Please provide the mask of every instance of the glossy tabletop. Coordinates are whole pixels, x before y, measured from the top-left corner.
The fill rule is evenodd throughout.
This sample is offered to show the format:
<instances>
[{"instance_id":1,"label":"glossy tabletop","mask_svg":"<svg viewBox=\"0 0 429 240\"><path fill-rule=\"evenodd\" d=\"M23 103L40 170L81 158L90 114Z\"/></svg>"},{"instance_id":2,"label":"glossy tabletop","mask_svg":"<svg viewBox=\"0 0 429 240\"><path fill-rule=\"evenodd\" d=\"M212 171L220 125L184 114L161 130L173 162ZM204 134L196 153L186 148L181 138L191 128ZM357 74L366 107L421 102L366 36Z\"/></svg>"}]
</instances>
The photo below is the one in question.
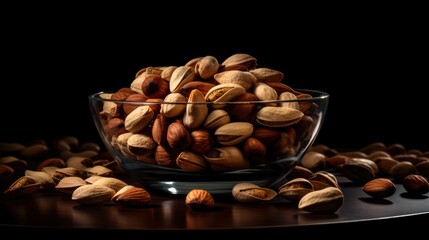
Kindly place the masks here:
<instances>
[{"instance_id":1,"label":"glossy tabletop","mask_svg":"<svg viewBox=\"0 0 429 240\"><path fill-rule=\"evenodd\" d=\"M27 230L36 231L42 231L46 229L62 229L70 231L97 231L117 233L126 233L137 232L151 235L162 236L168 234L179 234L192 236L196 234L202 234L206 237L213 237L224 232L246 233L285 232L308 234L315 233L344 225L357 226L371 223L371 225L387 223L386 228L393 223L402 221L406 223L418 219L429 223L429 194L425 194L418 197L408 195L401 184L397 184L397 189L393 196L383 199L374 199L363 192L360 186L346 180L340 176L340 182L344 196L344 204L335 214L314 214L297 209L297 204L278 197L269 202L249 203L240 203L228 196L215 196L215 207L207 211L193 211L186 206L184 196L152 194L152 201L145 207L128 207L113 203L109 203L97 206L85 206L71 200L70 195L55 191L41 191L31 195L13 199L0 198L0 227L2 231L19 232Z\"/></svg>"}]
</instances>

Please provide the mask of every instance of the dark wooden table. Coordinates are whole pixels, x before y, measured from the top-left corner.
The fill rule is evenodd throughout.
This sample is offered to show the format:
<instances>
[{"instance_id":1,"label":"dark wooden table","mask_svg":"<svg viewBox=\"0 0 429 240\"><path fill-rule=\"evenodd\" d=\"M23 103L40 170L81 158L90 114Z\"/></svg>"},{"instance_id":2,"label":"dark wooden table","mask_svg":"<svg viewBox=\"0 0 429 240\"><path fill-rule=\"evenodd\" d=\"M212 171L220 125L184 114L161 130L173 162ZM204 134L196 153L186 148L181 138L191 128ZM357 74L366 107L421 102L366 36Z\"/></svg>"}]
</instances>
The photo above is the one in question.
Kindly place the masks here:
<instances>
[{"instance_id":1,"label":"dark wooden table","mask_svg":"<svg viewBox=\"0 0 429 240\"><path fill-rule=\"evenodd\" d=\"M54 191L38 192L32 195L13 199L0 198L0 232L16 236L23 233L47 234L57 229L69 236L75 234L79 236L88 233L107 233L111 236L150 236L161 238L167 236L179 239L218 239L229 234L259 236L264 236L274 234L282 234L292 240L292 235L298 239L325 234L338 237L338 231L349 226L359 230L353 231L353 236L367 236L369 227L378 229L384 235L391 233L395 226L404 226L412 222L424 223L429 227L429 194L425 194L418 197L412 197L408 195L401 184L397 184L397 189L394 195L385 199L375 199L367 195L362 191L361 186L346 181L341 183L345 198L343 206L334 214L314 214L297 209L296 204L279 197L270 202L258 203L239 203L227 196L215 196L216 207L209 211L192 211L186 207L183 196L152 195L152 200L149 205L142 207L127 207L112 203L105 204L98 206L84 206L72 201L69 195ZM413 231L404 227L405 232Z\"/></svg>"}]
</instances>

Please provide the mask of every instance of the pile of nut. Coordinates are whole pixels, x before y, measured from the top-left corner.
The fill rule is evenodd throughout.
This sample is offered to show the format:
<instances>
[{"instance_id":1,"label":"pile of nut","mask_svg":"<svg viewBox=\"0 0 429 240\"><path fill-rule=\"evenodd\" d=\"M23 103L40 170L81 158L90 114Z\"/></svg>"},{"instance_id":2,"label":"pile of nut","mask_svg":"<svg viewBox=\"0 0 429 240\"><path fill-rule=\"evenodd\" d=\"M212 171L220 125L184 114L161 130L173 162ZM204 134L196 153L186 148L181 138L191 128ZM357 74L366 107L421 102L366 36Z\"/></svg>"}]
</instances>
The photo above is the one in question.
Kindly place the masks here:
<instances>
[{"instance_id":1,"label":"pile of nut","mask_svg":"<svg viewBox=\"0 0 429 240\"><path fill-rule=\"evenodd\" d=\"M96 204L108 202L115 202L126 205L145 205L151 200L151 196L145 189L131 185L117 177L123 176L124 172L117 162L95 142L89 142L80 144L78 138L72 136L69 136L56 140L49 144L42 140L26 145L19 143L0 142L0 185L5 198L15 198L43 191L58 191L70 195L72 200L82 204Z\"/></svg>"},{"instance_id":2,"label":"pile of nut","mask_svg":"<svg viewBox=\"0 0 429 240\"><path fill-rule=\"evenodd\" d=\"M103 127L106 141L129 158L152 164L177 168L192 172L201 171L225 171L241 169L281 158L295 156L309 138L319 119L319 108L315 101L309 100L312 96L307 93L299 92L282 82L285 74L276 70L258 66L256 58L248 54L239 53L230 56L221 63L214 56L206 56L193 59L181 66L153 67L146 67L137 72L135 78L129 86L120 89L113 93L102 93L101 98L114 101L105 101L99 114ZM253 101L265 101L257 104Z\"/></svg>"},{"instance_id":3,"label":"pile of nut","mask_svg":"<svg viewBox=\"0 0 429 240\"><path fill-rule=\"evenodd\" d=\"M231 190L231 194L237 202L252 203L270 201L278 197L297 203L297 207L305 211L317 213L335 213L341 208L344 198L337 176L340 175L362 186L362 191L375 198L385 198L394 194L396 189L395 182L403 184L404 188L410 195L418 196L429 192L428 172L429 162L428 153L413 149L408 151L401 144L394 144L386 146L382 143L378 142L369 145L357 151L341 152L321 144L311 147L298 166L294 168L285 181L278 189L267 188L244 182L235 185ZM5 197L14 198L42 191L56 191L69 195L71 200L87 205L113 203L129 206L139 206L146 205L152 200L152 196L146 189L132 185L123 178L124 172L110 154L101 149L99 145L93 142L79 144L78 138L69 136L55 141L50 146L41 140L28 145L17 143L0 142L0 186ZM205 189L194 189L188 193L185 199L185 203L191 210L199 210L212 208L215 204L214 197Z\"/></svg>"}]
</instances>

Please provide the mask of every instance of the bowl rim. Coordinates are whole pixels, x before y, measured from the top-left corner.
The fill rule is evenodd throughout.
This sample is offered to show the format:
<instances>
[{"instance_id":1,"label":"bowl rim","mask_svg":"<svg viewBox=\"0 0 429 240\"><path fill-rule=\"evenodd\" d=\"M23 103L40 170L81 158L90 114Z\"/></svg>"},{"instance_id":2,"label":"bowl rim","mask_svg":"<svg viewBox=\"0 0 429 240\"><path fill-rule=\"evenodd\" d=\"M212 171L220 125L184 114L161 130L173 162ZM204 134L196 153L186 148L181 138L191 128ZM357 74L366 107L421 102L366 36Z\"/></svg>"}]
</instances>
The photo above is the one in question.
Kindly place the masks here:
<instances>
[{"instance_id":1,"label":"bowl rim","mask_svg":"<svg viewBox=\"0 0 429 240\"><path fill-rule=\"evenodd\" d=\"M238 101L216 102L184 102L180 101L176 102L164 102L166 101L159 102L137 101L117 100L104 98L100 95L105 94L112 94L116 91L100 91L89 95L88 98L91 100L98 100L108 102L112 102L122 104L137 104L135 105L144 104L152 104L156 105L161 104L206 104L204 105L211 104L225 104L229 105L234 104L262 104L271 103L294 102L299 102L318 101L325 100L329 99L330 95L327 91L308 89L302 88L296 88L295 91L303 94L308 93L312 93L316 95L309 98L282 100L276 99L278 100L269 100L247 101Z\"/></svg>"}]
</instances>

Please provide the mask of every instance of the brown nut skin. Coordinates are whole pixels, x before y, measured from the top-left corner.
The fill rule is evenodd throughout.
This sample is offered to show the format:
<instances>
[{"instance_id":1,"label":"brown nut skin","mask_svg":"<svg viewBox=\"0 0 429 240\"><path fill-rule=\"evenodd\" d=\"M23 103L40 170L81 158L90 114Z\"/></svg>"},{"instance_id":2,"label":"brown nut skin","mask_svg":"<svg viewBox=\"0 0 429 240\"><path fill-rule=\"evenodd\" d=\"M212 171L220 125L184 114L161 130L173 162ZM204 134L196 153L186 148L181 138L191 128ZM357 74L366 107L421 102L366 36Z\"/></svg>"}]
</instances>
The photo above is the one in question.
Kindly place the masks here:
<instances>
[{"instance_id":1,"label":"brown nut skin","mask_svg":"<svg viewBox=\"0 0 429 240\"><path fill-rule=\"evenodd\" d=\"M424 194L429 192L429 184L428 179L421 175L415 174L411 174L407 176L402 180L402 182L403 186L408 193L414 195L419 195Z\"/></svg>"},{"instance_id":2,"label":"brown nut skin","mask_svg":"<svg viewBox=\"0 0 429 240\"><path fill-rule=\"evenodd\" d=\"M201 189L192 189L186 196L185 200L185 204L192 210L197 210L195 211L203 210L207 210L213 208L215 203L214 204L214 199L212 195L207 190Z\"/></svg>"},{"instance_id":3,"label":"brown nut skin","mask_svg":"<svg viewBox=\"0 0 429 240\"><path fill-rule=\"evenodd\" d=\"M369 181L363 185L362 190L369 195L375 198L386 198L391 196L395 193L396 189L395 185L390 179L386 178L376 178L374 179Z\"/></svg>"}]
</instances>

